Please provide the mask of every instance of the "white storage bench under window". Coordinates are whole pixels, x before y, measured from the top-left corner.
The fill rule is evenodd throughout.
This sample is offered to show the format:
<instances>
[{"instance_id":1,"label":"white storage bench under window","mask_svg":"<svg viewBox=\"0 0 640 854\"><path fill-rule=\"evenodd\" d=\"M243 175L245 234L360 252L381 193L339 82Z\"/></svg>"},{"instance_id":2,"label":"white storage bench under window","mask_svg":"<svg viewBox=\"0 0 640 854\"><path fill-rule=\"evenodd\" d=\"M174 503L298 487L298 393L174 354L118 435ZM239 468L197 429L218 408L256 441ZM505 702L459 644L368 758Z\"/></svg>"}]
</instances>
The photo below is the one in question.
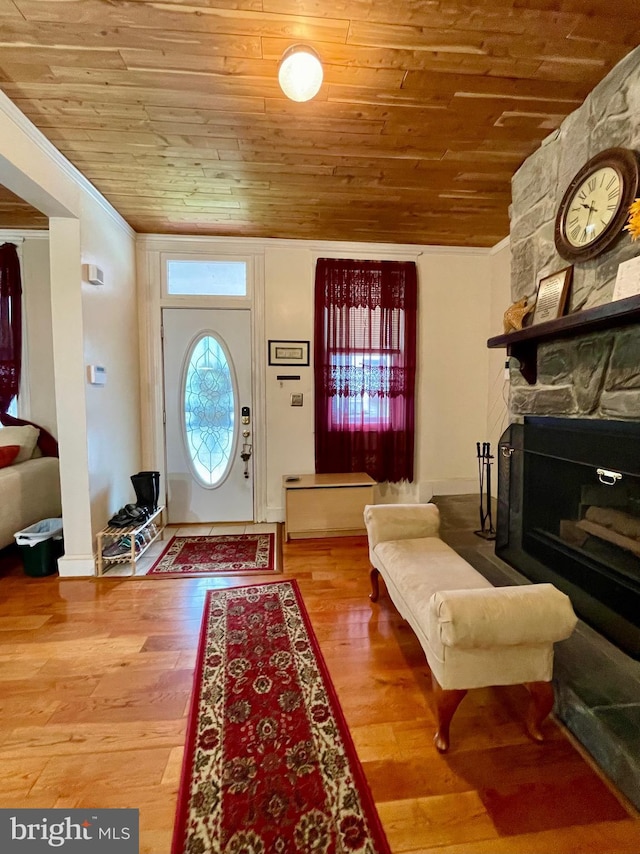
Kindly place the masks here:
<instances>
[{"instance_id":1,"label":"white storage bench under window","mask_svg":"<svg viewBox=\"0 0 640 854\"><path fill-rule=\"evenodd\" d=\"M283 476L283 484L285 495L285 540L303 538L348 536L366 534L363 515L365 505L373 503L373 489L375 482L369 475L362 473L346 473L342 474L312 474Z\"/></svg>"}]
</instances>

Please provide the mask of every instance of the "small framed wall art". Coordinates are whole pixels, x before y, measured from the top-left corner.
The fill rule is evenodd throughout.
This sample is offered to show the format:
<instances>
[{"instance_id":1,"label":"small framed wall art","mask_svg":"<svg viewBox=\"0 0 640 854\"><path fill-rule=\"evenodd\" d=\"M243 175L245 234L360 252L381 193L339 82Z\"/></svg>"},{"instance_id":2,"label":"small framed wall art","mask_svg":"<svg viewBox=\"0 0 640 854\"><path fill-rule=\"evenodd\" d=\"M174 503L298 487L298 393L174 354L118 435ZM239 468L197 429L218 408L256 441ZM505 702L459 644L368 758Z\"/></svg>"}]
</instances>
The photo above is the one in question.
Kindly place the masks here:
<instances>
[{"instance_id":1,"label":"small framed wall art","mask_svg":"<svg viewBox=\"0 0 640 854\"><path fill-rule=\"evenodd\" d=\"M310 341L280 340L268 340L268 362L270 366L308 366L310 357L309 351Z\"/></svg>"},{"instance_id":2,"label":"small framed wall art","mask_svg":"<svg viewBox=\"0 0 640 854\"><path fill-rule=\"evenodd\" d=\"M563 315L567 301L572 278L573 266L569 266L561 270L541 278L538 285L536 303L532 323L534 325L559 318Z\"/></svg>"},{"instance_id":3,"label":"small framed wall art","mask_svg":"<svg viewBox=\"0 0 640 854\"><path fill-rule=\"evenodd\" d=\"M628 260L619 264L612 299L615 301L640 294L640 256Z\"/></svg>"}]
</instances>

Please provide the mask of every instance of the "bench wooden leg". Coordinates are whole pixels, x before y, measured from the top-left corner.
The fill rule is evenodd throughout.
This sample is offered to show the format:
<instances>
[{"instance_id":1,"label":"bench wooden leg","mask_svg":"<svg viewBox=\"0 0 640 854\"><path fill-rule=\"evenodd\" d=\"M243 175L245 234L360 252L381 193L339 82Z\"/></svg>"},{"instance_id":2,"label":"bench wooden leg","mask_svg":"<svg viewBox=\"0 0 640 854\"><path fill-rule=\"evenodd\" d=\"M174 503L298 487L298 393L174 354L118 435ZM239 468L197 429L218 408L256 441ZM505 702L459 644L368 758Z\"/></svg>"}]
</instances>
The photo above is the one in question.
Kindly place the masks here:
<instances>
[{"instance_id":1,"label":"bench wooden leg","mask_svg":"<svg viewBox=\"0 0 640 854\"><path fill-rule=\"evenodd\" d=\"M467 689L443 689L432 674L432 682L434 694L438 727L434 739L434 743L438 751L442 753L446 752L449 748L449 732L450 724L454 714L462 700L467 693Z\"/></svg>"},{"instance_id":2,"label":"bench wooden leg","mask_svg":"<svg viewBox=\"0 0 640 854\"><path fill-rule=\"evenodd\" d=\"M372 590L369 597L372 602L377 602L379 597L379 570L372 566L370 573L371 586Z\"/></svg>"},{"instance_id":3,"label":"bench wooden leg","mask_svg":"<svg viewBox=\"0 0 640 854\"><path fill-rule=\"evenodd\" d=\"M526 720L527 729L530 735L534 740L539 742L544 740L544 736L540 729L542 723L552 710L554 703L554 690L551 682L539 681L525 684L530 694L530 700Z\"/></svg>"}]
</instances>

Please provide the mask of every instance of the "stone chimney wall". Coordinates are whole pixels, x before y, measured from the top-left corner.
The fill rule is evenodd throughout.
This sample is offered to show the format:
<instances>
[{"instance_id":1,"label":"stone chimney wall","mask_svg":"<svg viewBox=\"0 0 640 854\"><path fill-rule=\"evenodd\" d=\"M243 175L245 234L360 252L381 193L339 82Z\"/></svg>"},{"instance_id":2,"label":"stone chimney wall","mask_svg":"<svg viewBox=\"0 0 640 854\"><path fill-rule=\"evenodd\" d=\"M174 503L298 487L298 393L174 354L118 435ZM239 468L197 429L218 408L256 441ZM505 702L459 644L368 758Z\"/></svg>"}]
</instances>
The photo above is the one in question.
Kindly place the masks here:
<instances>
[{"instance_id":1,"label":"stone chimney wall","mask_svg":"<svg viewBox=\"0 0 640 854\"><path fill-rule=\"evenodd\" d=\"M556 212L567 186L578 171L592 156L607 148L622 147L640 151L640 50L639 46L617 65L586 99L520 168L513 178L510 234L512 269L511 291L514 302L526 296L533 300L540 279L567 266L569 262L559 256L555 248L554 233ZM511 359L509 407L512 419L518 421L526 414L640 420L640 323L629 326L541 344L538 348L538 380L532 387L522 378L515 359ZM573 280L566 314L611 302L618 264L640 254L640 241L633 243L626 230L613 247L590 261L574 263Z\"/></svg>"}]
</instances>

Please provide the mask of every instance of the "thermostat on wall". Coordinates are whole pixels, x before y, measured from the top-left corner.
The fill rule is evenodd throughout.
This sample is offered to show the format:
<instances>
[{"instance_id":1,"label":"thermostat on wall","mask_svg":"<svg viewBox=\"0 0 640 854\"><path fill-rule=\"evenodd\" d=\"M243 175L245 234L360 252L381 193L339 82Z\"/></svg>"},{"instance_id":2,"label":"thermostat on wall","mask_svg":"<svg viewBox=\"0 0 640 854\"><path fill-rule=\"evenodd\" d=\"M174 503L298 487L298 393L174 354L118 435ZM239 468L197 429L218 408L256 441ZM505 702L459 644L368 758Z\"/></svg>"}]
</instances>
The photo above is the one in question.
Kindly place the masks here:
<instances>
[{"instance_id":1,"label":"thermostat on wall","mask_svg":"<svg viewBox=\"0 0 640 854\"><path fill-rule=\"evenodd\" d=\"M89 382L94 385L105 385L106 381L106 367L102 366L94 365L89 365Z\"/></svg>"}]
</instances>

